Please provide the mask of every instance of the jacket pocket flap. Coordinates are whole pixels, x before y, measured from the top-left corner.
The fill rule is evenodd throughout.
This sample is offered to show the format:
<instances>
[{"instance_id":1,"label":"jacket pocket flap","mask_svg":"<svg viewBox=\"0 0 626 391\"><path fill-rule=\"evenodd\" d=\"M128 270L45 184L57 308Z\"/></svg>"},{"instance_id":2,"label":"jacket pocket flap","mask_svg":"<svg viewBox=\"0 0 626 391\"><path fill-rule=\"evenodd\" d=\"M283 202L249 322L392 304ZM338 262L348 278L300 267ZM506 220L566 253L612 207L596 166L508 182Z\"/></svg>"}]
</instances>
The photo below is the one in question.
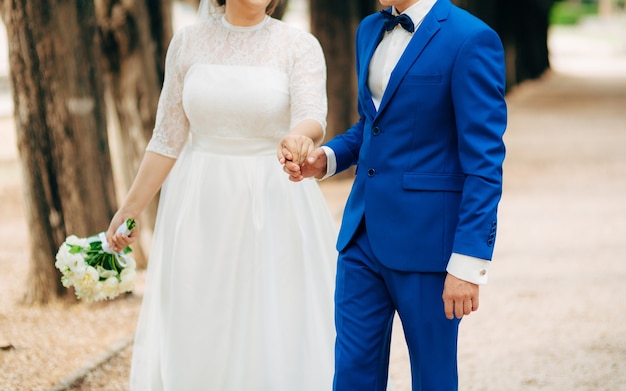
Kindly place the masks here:
<instances>
[{"instance_id":1,"label":"jacket pocket flap","mask_svg":"<svg viewBox=\"0 0 626 391\"><path fill-rule=\"evenodd\" d=\"M410 173L408 172L403 174L403 188L409 190L436 191L443 191L462 192L465 181L465 176L460 174L426 174Z\"/></svg>"}]
</instances>

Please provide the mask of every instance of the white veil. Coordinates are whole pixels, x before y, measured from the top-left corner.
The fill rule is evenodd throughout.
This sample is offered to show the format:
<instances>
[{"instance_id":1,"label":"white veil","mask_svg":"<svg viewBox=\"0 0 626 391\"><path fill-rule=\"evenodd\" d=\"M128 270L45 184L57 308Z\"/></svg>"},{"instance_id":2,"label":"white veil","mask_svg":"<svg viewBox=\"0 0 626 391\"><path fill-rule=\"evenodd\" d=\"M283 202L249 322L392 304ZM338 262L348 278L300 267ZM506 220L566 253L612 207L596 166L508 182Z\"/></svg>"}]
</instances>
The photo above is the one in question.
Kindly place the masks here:
<instances>
[{"instance_id":1,"label":"white veil","mask_svg":"<svg viewBox=\"0 0 626 391\"><path fill-rule=\"evenodd\" d=\"M215 2L215 0L201 0L198 7L197 18L198 21L206 20L210 18L216 18L220 16L224 13L224 6L218 6Z\"/></svg>"}]
</instances>

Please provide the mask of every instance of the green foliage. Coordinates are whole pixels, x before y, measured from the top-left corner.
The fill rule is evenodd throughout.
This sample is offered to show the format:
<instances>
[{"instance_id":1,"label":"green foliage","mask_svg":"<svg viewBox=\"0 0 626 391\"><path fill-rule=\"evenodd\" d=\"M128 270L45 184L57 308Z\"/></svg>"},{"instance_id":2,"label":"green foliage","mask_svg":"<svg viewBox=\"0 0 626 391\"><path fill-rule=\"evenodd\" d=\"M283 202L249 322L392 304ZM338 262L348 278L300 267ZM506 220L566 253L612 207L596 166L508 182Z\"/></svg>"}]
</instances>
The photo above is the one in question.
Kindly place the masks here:
<instances>
[{"instance_id":1,"label":"green foliage","mask_svg":"<svg viewBox=\"0 0 626 391\"><path fill-rule=\"evenodd\" d=\"M581 18L587 15L597 15L598 11L598 5L597 1L592 2L588 1L556 1L551 9L550 18L550 25L574 25L578 23Z\"/></svg>"}]
</instances>

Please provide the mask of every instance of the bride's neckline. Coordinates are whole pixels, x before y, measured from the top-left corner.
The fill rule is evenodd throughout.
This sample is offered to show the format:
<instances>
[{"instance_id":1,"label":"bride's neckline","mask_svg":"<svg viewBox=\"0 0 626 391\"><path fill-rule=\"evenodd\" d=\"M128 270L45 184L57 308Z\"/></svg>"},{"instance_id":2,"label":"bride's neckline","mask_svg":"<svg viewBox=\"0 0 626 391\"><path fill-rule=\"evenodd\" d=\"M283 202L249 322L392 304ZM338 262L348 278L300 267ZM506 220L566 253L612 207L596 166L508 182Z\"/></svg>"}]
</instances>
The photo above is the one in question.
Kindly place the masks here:
<instances>
[{"instance_id":1,"label":"bride's neckline","mask_svg":"<svg viewBox=\"0 0 626 391\"><path fill-rule=\"evenodd\" d=\"M221 20L223 25L230 30L240 32L248 32L260 30L262 28L267 24L270 19L270 15L266 15L263 20L259 23L254 25L248 26L237 26L230 23L226 20L225 15L222 15Z\"/></svg>"}]
</instances>

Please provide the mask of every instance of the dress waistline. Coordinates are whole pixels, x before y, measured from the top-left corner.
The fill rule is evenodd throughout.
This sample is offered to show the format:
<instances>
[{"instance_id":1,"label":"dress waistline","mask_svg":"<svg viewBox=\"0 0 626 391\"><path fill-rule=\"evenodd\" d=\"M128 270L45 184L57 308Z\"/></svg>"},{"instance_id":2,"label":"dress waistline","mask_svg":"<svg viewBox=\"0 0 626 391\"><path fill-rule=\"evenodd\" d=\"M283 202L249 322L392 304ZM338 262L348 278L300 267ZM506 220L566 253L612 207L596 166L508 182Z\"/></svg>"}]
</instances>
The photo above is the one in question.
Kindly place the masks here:
<instances>
[{"instance_id":1,"label":"dress waistline","mask_svg":"<svg viewBox=\"0 0 626 391\"><path fill-rule=\"evenodd\" d=\"M251 156L260 156L275 155L280 140L273 138L255 138L219 137L201 136L193 135L191 141L191 146L193 151L222 155Z\"/></svg>"}]
</instances>

